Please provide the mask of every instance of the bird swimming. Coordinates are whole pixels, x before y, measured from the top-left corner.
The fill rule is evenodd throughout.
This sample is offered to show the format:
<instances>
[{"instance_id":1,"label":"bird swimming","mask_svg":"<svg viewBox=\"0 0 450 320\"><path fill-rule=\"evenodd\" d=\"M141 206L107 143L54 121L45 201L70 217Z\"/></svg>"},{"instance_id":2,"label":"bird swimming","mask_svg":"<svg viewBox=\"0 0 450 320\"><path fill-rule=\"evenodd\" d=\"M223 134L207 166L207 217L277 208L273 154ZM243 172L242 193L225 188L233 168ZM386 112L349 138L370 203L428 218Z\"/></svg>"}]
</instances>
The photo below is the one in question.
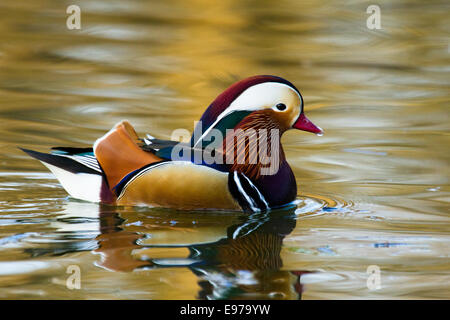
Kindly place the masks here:
<instances>
[{"instance_id":1,"label":"bird swimming","mask_svg":"<svg viewBox=\"0 0 450 320\"><path fill-rule=\"evenodd\" d=\"M299 129L320 135L324 132L304 115L303 99L298 89L290 82L280 77L268 75L260 75L244 79L233 84L222 93L211 103L195 126L194 132L189 142L182 142L158 139L149 135L145 138L139 138L131 124L124 120L117 124L89 148L55 147L49 154L23 149L30 156L39 160L53 173L71 197L82 200L115 205L163 207L185 210L209 209L214 210L239 210L247 212L262 212L285 206L293 202L297 194L297 186L294 174L287 161L280 141L281 135L289 129Z\"/></svg>"}]
</instances>

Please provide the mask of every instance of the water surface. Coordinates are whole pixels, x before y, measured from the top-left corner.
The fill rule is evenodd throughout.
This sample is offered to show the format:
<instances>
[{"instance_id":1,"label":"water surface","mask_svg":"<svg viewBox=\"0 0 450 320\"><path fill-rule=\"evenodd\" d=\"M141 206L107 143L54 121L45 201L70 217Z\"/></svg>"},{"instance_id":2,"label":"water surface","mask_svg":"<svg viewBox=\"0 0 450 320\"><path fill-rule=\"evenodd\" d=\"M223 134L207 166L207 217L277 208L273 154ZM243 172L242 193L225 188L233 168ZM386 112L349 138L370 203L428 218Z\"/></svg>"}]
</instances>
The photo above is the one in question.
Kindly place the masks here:
<instances>
[{"instance_id":1,"label":"water surface","mask_svg":"<svg viewBox=\"0 0 450 320\"><path fill-rule=\"evenodd\" d=\"M72 1L40 0L26 2L1 0L0 9L0 299L256 299L387 299L450 298L449 219L449 46L448 1L380 1L382 30L369 30L366 25L368 3L355 1L222 1L214 3L207 1L76 1L82 11L82 30L66 30L66 8ZM302 92L308 117L325 130L323 138L300 132L288 132L283 138L286 155L296 174L299 192L296 207L264 216L221 212L179 212L166 209L111 207L71 200L50 173L38 162L24 155L16 146L44 151L53 146L89 146L121 119L128 119L140 134L150 133L158 138L169 138L175 128L191 129L209 103L232 82L254 74L276 74L293 82ZM67 268L73 264L81 269L81 288L71 290L66 287ZM369 289L367 268L372 265L380 267L381 289Z\"/></svg>"}]
</instances>

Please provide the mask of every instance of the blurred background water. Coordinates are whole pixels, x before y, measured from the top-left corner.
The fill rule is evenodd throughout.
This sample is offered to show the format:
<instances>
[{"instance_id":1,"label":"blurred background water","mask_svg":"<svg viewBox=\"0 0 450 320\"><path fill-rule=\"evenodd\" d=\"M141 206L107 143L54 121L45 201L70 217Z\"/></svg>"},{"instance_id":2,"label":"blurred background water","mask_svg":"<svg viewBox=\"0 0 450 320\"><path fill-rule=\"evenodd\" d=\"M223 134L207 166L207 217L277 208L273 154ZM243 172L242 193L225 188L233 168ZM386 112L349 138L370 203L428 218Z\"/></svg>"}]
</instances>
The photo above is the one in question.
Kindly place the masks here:
<instances>
[{"instance_id":1,"label":"blurred background water","mask_svg":"<svg viewBox=\"0 0 450 320\"><path fill-rule=\"evenodd\" d=\"M365 1L204 1L40 0L26 1L0 0L0 299L300 299L385 299L450 298L449 141L449 1L376 1L381 9L381 30L368 30L366 8L373 3ZM54 146L89 146L121 119L128 119L140 134L150 133L158 138L169 138L175 128L191 129L209 103L233 81L256 74L276 74L293 82L302 92L308 117L325 130L324 137L291 131L282 137L287 157L296 174L299 189L297 208L268 215L247 216L235 213L178 212L164 209L136 209L107 207L71 200L50 173L38 162L27 157L16 146L45 151ZM66 29L66 8L73 3L81 7L81 30ZM81 269L81 289L69 290L66 285L70 264ZM369 265L380 267L381 288L372 291L367 285Z\"/></svg>"}]
</instances>

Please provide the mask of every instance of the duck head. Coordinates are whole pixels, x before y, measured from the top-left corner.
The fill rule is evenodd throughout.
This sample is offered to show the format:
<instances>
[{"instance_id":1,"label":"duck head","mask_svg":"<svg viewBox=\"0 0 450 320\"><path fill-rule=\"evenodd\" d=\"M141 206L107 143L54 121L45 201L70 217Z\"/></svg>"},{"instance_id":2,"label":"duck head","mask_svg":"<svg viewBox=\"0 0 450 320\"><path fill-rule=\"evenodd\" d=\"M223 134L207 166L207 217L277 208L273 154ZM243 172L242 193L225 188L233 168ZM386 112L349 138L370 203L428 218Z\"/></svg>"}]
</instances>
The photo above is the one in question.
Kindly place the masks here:
<instances>
[{"instance_id":1,"label":"duck head","mask_svg":"<svg viewBox=\"0 0 450 320\"><path fill-rule=\"evenodd\" d=\"M280 77L268 75L260 75L244 79L232 85L228 88L213 101L202 116L194 131L191 141L194 146L204 145L203 142L213 128L221 130L224 134L224 129L235 129L241 127L246 128L251 127L255 129L278 129L281 134L290 129L296 129L319 134L323 133L322 129L311 122L304 113L303 106L303 99L298 89L290 82Z\"/></svg>"}]
</instances>

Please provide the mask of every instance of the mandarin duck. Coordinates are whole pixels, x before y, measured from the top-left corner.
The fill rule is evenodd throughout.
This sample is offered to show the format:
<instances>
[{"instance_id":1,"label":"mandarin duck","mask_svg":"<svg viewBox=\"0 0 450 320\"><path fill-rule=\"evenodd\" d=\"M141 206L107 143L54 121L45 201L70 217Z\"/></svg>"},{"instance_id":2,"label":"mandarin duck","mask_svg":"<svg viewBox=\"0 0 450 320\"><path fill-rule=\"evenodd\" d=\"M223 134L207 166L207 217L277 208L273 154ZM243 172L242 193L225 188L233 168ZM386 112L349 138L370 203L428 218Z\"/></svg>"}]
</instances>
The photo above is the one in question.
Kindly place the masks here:
<instances>
[{"instance_id":1,"label":"mandarin duck","mask_svg":"<svg viewBox=\"0 0 450 320\"><path fill-rule=\"evenodd\" d=\"M23 149L26 153L42 162L56 177L67 192L75 199L118 205L165 207L186 210L206 209L221 210L242 210L246 212L267 211L291 204L297 196L297 186L294 174L287 161L280 141L281 135L286 131L293 128L321 135L323 130L312 123L304 114L302 97L298 89L290 82L277 76L261 75L244 79L230 86L213 101L196 124L193 135L189 142L181 142L159 139L149 136L141 140L128 121L121 121L89 148L55 147L50 154Z\"/></svg>"}]
</instances>

